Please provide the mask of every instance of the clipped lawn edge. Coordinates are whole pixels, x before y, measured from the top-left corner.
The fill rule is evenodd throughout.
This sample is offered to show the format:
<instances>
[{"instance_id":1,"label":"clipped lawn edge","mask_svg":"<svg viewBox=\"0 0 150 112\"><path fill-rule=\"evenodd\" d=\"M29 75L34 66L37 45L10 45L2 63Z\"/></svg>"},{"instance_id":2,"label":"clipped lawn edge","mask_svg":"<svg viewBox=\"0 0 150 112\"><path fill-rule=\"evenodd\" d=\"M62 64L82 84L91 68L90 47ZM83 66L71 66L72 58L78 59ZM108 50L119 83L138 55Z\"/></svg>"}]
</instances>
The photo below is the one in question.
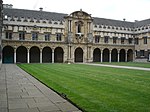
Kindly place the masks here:
<instances>
[{"instance_id":1,"label":"clipped lawn edge","mask_svg":"<svg viewBox=\"0 0 150 112\"><path fill-rule=\"evenodd\" d=\"M28 72L24 69L22 68L17 64L16 65L24 71L37 80L47 87L52 90L61 97L66 100L73 105L83 112L87 112L85 110L80 107L66 96L64 93L60 93L54 89L48 86L43 82L37 78L33 75Z\"/></svg>"}]
</instances>

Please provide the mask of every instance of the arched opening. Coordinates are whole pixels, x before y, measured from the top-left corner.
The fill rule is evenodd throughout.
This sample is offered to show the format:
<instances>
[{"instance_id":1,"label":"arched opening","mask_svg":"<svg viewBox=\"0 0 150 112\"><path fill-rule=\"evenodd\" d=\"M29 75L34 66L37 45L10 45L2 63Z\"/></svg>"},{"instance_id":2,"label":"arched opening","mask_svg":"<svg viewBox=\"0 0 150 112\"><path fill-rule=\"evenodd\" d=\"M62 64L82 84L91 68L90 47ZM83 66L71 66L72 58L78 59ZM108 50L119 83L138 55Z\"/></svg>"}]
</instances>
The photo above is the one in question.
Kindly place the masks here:
<instances>
[{"instance_id":1,"label":"arched opening","mask_svg":"<svg viewBox=\"0 0 150 112\"><path fill-rule=\"evenodd\" d=\"M16 60L17 64L18 62L23 63L27 63L27 51L26 47L22 46L21 46L17 48L16 53Z\"/></svg>"},{"instance_id":2,"label":"arched opening","mask_svg":"<svg viewBox=\"0 0 150 112\"><path fill-rule=\"evenodd\" d=\"M109 49L105 48L103 51L103 62L109 62Z\"/></svg>"},{"instance_id":3,"label":"arched opening","mask_svg":"<svg viewBox=\"0 0 150 112\"><path fill-rule=\"evenodd\" d=\"M35 47L31 47L30 50L30 63L39 63L40 61L40 51L38 47L34 46Z\"/></svg>"},{"instance_id":4,"label":"arched opening","mask_svg":"<svg viewBox=\"0 0 150 112\"><path fill-rule=\"evenodd\" d=\"M2 61L4 63L14 63L14 49L10 46L5 46L3 49L2 54L2 58L3 56Z\"/></svg>"},{"instance_id":5,"label":"arched opening","mask_svg":"<svg viewBox=\"0 0 150 112\"><path fill-rule=\"evenodd\" d=\"M54 54L54 62L58 63L62 63L63 61L63 55L64 53L62 48L61 47L57 47L56 49L55 47Z\"/></svg>"},{"instance_id":6,"label":"arched opening","mask_svg":"<svg viewBox=\"0 0 150 112\"><path fill-rule=\"evenodd\" d=\"M133 50L131 49L130 48L127 52L127 59L128 63L129 61L133 61Z\"/></svg>"},{"instance_id":7,"label":"arched opening","mask_svg":"<svg viewBox=\"0 0 150 112\"><path fill-rule=\"evenodd\" d=\"M44 47L42 51L42 59L43 63L51 63L52 61L52 49L49 47Z\"/></svg>"},{"instance_id":8,"label":"arched opening","mask_svg":"<svg viewBox=\"0 0 150 112\"><path fill-rule=\"evenodd\" d=\"M94 49L93 56L93 62L100 62L101 60L101 52L99 48L95 48L97 49Z\"/></svg>"},{"instance_id":9,"label":"arched opening","mask_svg":"<svg viewBox=\"0 0 150 112\"><path fill-rule=\"evenodd\" d=\"M80 48L78 48L76 49L74 55L75 53L75 62L83 62L83 50Z\"/></svg>"},{"instance_id":10,"label":"arched opening","mask_svg":"<svg viewBox=\"0 0 150 112\"><path fill-rule=\"evenodd\" d=\"M111 52L111 62L117 62L118 60L118 53L117 49L113 49Z\"/></svg>"},{"instance_id":11,"label":"arched opening","mask_svg":"<svg viewBox=\"0 0 150 112\"><path fill-rule=\"evenodd\" d=\"M126 50L122 49L120 51L119 58L120 56L119 62L125 62L125 51Z\"/></svg>"}]
</instances>

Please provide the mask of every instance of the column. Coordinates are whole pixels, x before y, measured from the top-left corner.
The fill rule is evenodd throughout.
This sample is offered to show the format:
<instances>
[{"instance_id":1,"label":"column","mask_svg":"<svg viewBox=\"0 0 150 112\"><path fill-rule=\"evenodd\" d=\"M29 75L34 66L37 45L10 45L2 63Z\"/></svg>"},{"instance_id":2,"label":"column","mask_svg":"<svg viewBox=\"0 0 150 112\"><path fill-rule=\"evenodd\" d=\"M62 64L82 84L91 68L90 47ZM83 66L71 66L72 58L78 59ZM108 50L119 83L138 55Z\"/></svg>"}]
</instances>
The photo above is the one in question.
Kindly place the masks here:
<instances>
[{"instance_id":1,"label":"column","mask_svg":"<svg viewBox=\"0 0 150 112\"><path fill-rule=\"evenodd\" d=\"M87 54L86 52L87 56L85 57L87 57L86 62L88 62L89 58L89 47L87 45Z\"/></svg>"},{"instance_id":2,"label":"column","mask_svg":"<svg viewBox=\"0 0 150 112\"><path fill-rule=\"evenodd\" d=\"M133 51L133 62L135 62L135 53Z\"/></svg>"},{"instance_id":3,"label":"column","mask_svg":"<svg viewBox=\"0 0 150 112\"><path fill-rule=\"evenodd\" d=\"M40 50L40 63L42 63L42 47Z\"/></svg>"},{"instance_id":4,"label":"column","mask_svg":"<svg viewBox=\"0 0 150 112\"><path fill-rule=\"evenodd\" d=\"M109 56L109 61L111 64L111 51L110 49Z\"/></svg>"},{"instance_id":5,"label":"column","mask_svg":"<svg viewBox=\"0 0 150 112\"><path fill-rule=\"evenodd\" d=\"M120 53L118 51L118 63L119 61L120 57L119 59Z\"/></svg>"},{"instance_id":6,"label":"column","mask_svg":"<svg viewBox=\"0 0 150 112\"><path fill-rule=\"evenodd\" d=\"M16 63L16 47L14 50L14 63Z\"/></svg>"},{"instance_id":7,"label":"column","mask_svg":"<svg viewBox=\"0 0 150 112\"><path fill-rule=\"evenodd\" d=\"M52 48L52 63L54 63L54 48Z\"/></svg>"},{"instance_id":8,"label":"column","mask_svg":"<svg viewBox=\"0 0 150 112\"><path fill-rule=\"evenodd\" d=\"M27 52L27 63L30 63L30 56L29 51L30 49L28 47Z\"/></svg>"},{"instance_id":9,"label":"column","mask_svg":"<svg viewBox=\"0 0 150 112\"><path fill-rule=\"evenodd\" d=\"M71 49L71 45L69 46L70 50L70 60L72 57L71 54L72 56Z\"/></svg>"},{"instance_id":10,"label":"column","mask_svg":"<svg viewBox=\"0 0 150 112\"><path fill-rule=\"evenodd\" d=\"M120 54L120 51L118 49L118 55L117 59L118 57L117 62L119 62L120 56L119 58Z\"/></svg>"},{"instance_id":11,"label":"column","mask_svg":"<svg viewBox=\"0 0 150 112\"><path fill-rule=\"evenodd\" d=\"M127 62L127 51L125 49L125 62Z\"/></svg>"},{"instance_id":12,"label":"column","mask_svg":"<svg viewBox=\"0 0 150 112\"><path fill-rule=\"evenodd\" d=\"M103 48L101 51L101 62L103 62Z\"/></svg>"},{"instance_id":13,"label":"column","mask_svg":"<svg viewBox=\"0 0 150 112\"><path fill-rule=\"evenodd\" d=\"M69 63L70 59L70 45L68 45L68 49L67 58L69 59L67 59Z\"/></svg>"}]
</instances>

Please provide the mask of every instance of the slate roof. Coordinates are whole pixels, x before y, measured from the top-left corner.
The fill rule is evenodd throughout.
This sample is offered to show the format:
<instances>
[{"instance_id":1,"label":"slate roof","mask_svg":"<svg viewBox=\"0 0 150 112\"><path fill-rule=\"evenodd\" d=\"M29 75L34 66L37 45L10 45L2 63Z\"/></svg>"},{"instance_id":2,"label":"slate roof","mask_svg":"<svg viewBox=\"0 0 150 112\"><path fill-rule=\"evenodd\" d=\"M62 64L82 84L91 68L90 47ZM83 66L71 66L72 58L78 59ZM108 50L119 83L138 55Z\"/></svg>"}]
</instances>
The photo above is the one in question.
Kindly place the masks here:
<instances>
[{"instance_id":1,"label":"slate roof","mask_svg":"<svg viewBox=\"0 0 150 112\"><path fill-rule=\"evenodd\" d=\"M135 22L135 27L139 27L148 25L149 23L150 25L150 19L148 19L144 20Z\"/></svg>"},{"instance_id":2,"label":"slate roof","mask_svg":"<svg viewBox=\"0 0 150 112\"><path fill-rule=\"evenodd\" d=\"M39 20L41 19L54 20L59 21L57 20L62 21L63 21L65 16L69 15L67 14L60 13L50 12L42 11L30 10L22 9L18 9L10 8L12 9L6 8L4 8L4 14L8 16L15 17L15 16L18 17L35 18ZM94 24L105 25L116 26L120 27L124 27L131 28L144 26L150 24L150 19L142 20L143 21L131 22L117 20L107 19L103 18L93 17L94 21Z\"/></svg>"},{"instance_id":3,"label":"slate roof","mask_svg":"<svg viewBox=\"0 0 150 112\"><path fill-rule=\"evenodd\" d=\"M21 9L17 9L11 8L13 9L5 8L4 9L4 14L8 16L15 17L15 16L18 17L35 18L39 20L41 19L56 20L56 21L59 20L61 21L64 20L64 16L67 16L67 14L58 13L52 12L41 11L29 10Z\"/></svg>"},{"instance_id":4,"label":"slate roof","mask_svg":"<svg viewBox=\"0 0 150 112\"><path fill-rule=\"evenodd\" d=\"M93 20L94 18L94 24L105 25L115 26L122 27L133 28L134 26L134 22L132 22L122 21L109 19L101 18L94 17Z\"/></svg>"}]
</instances>

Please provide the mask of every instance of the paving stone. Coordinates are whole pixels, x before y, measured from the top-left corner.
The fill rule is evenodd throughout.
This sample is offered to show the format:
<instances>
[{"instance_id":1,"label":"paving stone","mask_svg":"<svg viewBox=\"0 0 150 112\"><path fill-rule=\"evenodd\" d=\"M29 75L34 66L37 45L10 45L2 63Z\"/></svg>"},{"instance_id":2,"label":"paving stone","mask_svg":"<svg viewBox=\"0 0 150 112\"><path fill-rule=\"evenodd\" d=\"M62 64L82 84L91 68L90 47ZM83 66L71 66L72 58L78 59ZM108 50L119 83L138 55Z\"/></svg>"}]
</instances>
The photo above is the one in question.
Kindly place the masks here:
<instances>
[{"instance_id":1,"label":"paving stone","mask_svg":"<svg viewBox=\"0 0 150 112\"><path fill-rule=\"evenodd\" d=\"M23 109L10 109L9 112L39 112L38 108L31 108L25 109L27 108Z\"/></svg>"},{"instance_id":2,"label":"paving stone","mask_svg":"<svg viewBox=\"0 0 150 112\"><path fill-rule=\"evenodd\" d=\"M7 108L11 109L15 109L24 108L22 109L26 108L27 110L28 106L26 103L22 102L16 103L17 102L13 103L9 103L9 107Z\"/></svg>"},{"instance_id":3,"label":"paving stone","mask_svg":"<svg viewBox=\"0 0 150 112\"><path fill-rule=\"evenodd\" d=\"M8 112L8 109L6 108L0 108L0 112Z\"/></svg>"},{"instance_id":4,"label":"paving stone","mask_svg":"<svg viewBox=\"0 0 150 112\"><path fill-rule=\"evenodd\" d=\"M39 107L37 108L41 111L39 112L61 112L61 110L57 107L54 105L50 105L52 106L43 107Z\"/></svg>"},{"instance_id":5,"label":"paving stone","mask_svg":"<svg viewBox=\"0 0 150 112\"><path fill-rule=\"evenodd\" d=\"M0 108L7 108L7 101L0 101Z\"/></svg>"},{"instance_id":6,"label":"paving stone","mask_svg":"<svg viewBox=\"0 0 150 112\"><path fill-rule=\"evenodd\" d=\"M30 109L31 108L38 107L42 107L53 106L54 104L50 102L40 102L38 103L27 103Z\"/></svg>"},{"instance_id":7,"label":"paving stone","mask_svg":"<svg viewBox=\"0 0 150 112\"><path fill-rule=\"evenodd\" d=\"M67 102L59 102L61 103L56 103L57 106L64 112L74 111L78 111L78 108L77 108L71 104Z\"/></svg>"}]
</instances>

